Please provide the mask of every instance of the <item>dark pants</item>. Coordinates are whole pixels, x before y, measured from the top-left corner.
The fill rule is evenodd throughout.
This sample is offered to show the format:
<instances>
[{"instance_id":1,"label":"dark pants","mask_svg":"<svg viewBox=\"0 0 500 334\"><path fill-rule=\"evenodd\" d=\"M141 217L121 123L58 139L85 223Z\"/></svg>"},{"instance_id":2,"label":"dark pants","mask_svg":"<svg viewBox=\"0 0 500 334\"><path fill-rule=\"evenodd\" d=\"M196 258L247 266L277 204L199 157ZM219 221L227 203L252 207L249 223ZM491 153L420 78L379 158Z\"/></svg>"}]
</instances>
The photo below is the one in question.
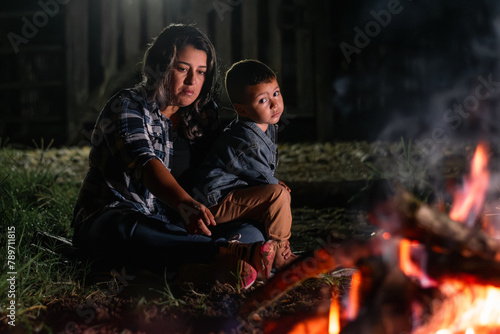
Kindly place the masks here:
<instances>
[{"instance_id":1,"label":"dark pants","mask_svg":"<svg viewBox=\"0 0 500 334\"><path fill-rule=\"evenodd\" d=\"M119 265L125 263L133 266L154 269L168 268L173 269L181 264L194 262L207 263L213 260L219 251L219 246L236 235L241 234L240 242L251 243L265 240L262 230L255 226L255 223L235 222L215 226L211 228L212 236L188 234L180 221L176 224L164 222L129 209L112 209L102 214L91 222L87 222L75 227L73 241L76 246L93 258L114 262Z\"/></svg>"}]
</instances>

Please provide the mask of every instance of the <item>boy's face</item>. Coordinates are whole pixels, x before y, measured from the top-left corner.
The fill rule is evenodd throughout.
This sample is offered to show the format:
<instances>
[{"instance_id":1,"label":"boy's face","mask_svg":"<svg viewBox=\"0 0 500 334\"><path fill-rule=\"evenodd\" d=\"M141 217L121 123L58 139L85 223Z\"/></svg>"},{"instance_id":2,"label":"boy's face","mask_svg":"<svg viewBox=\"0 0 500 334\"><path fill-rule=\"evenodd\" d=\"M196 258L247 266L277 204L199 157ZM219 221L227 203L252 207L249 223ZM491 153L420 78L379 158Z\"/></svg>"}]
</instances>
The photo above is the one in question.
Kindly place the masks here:
<instances>
[{"instance_id":1,"label":"boy's face","mask_svg":"<svg viewBox=\"0 0 500 334\"><path fill-rule=\"evenodd\" d=\"M247 86L245 94L245 104L241 104L235 103L234 106L237 112L240 116L249 118L257 124L263 131L267 130L269 124L276 124L279 120L284 108L283 99L276 79L274 78L272 81L266 82L251 86Z\"/></svg>"}]
</instances>

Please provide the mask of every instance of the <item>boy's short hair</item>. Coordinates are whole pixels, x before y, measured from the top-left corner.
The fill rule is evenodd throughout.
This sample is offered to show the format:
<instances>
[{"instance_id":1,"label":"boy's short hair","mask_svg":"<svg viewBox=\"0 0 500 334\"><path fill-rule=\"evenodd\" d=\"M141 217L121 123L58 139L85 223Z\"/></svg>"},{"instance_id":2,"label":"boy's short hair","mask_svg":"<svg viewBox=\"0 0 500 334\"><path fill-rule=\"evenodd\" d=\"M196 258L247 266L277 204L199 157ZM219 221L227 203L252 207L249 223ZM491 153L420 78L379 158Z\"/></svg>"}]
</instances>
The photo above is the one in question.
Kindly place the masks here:
<instances>
[{"instance_id":1,"label":"boy's short hair","mask_svg":"<svg viewBox=\"0 0 500 334\"><path fill-rule=\"evenodd\" d=\"M226 90L230 99L233 104L235 103L244 104L245 102L245 89L249 86L257 85L257 84L269 82L276 78L276 73L271 70L267 65L257 60L249 59L245 60L242 60L233 64L230 69L226 72L225 83Z\"/></svg>"}]
</instances>

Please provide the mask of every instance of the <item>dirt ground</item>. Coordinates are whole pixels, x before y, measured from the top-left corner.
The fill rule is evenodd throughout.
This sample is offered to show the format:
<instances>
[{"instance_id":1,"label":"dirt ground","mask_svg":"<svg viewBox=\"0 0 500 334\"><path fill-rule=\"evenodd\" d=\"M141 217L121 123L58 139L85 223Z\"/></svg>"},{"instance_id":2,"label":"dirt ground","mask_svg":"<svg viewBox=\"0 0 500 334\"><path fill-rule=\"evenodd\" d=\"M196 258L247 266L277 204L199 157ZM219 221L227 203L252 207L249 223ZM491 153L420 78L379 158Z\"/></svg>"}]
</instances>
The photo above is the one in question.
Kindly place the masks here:
<instances>
[{"instance_id":1,"label":"dirt ground","mask_svg":"<svg viewBox=\"0 0 500 334\"><path fill-rule=\"evenodd\" d=\"M227 285L217 285L208 290L198 291L173 285L166 291L162 278L148 273L134 273L132 279L117 283L116 278L103 276L99 284L103 288L88 296L69 296L48 300L45 308L33 318L34 332L47 332L50 327L54 333L259 333L274 321L317 313L331 297L331 292L344 293L349 284L349 273L335 272L324 277L308 280L284 296L272 306L259 314L258 326L247 326L247 321L238 318L238 310L245 301L248 295L260 287L258 283L248 291L240 292ZM437 159L429 160L435 173L410 163L415 156L408 155L411 150L407 143L378 143L353 142L347 143L280 144L280 162L276 176L292 188L293 223L291 243L294 251L300 256L316 248L328 235L340 240L351 238L369 238L377 229L369 224L366 219L370 198L367 191L374 180L396 179L412 189L427 190L427 181L432 180L437 184L448 175L460 175L466 168L464 163L473 151L473 146L445 152L439 155L456 158L447 160ZM65 148L46 152L47 158L64 167L69 180L84 174L88 148ZM32 162L27 158L26 164L37 163L34 158ZM120 289L109 289L114 284Z\"/></svg>"}]
</instances>

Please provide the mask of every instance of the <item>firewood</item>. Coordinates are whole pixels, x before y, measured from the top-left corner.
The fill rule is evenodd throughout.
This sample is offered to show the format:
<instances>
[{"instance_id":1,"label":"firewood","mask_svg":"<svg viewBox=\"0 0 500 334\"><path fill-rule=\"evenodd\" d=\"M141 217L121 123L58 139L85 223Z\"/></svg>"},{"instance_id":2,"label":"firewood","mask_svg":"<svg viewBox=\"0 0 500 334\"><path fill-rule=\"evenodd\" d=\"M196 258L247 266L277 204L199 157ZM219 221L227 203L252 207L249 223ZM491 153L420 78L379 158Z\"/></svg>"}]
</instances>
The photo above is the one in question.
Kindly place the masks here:
<instances>
[{"instance_id":1,"label":"firewood","mask_svg":"<svg viewBox=\"0 0 500 334\"><path fill-rule=\"evenodd\" d=\"M250 295L245 303L240 309L239 313L242 320L251 322L253 317L259 310L264 309L282 297L288 292L305 280L317 277L323 274L328 273L340 268L355 268L357 260L370 256L371 252L370 241L360 241L354 240L340 244L328 242L307 256L302 256L274 275L268 282L257 289Z\"/></svg>"},{"instance_id":2,"label":"firewood","mask_svg":"<svg viewBox=\"0 0 500 334\"><path fill-rule=\"evenodd\" d=\"M439 280L450 277L456 278L460 277L464 281L471 283L492 285L500 287L500 262L476 257L466 257L461 254L455 252L451 253L445 253L428 250L428 253L426 267L426 272L435 279Z\"/></svg>"},{"instance_id":3,"label":"firewood","mask_svg":"<svg viewBox=\"0 0 500 334\"><path fill-rule=\"evenodd\" d=\"M481 230L474 228L470 228L464 224L453 220L444 212L438 210L431 206L420 201L407 191L403 189L399 188L393 198L379 205L373 210L369 216L369 220L391 234L418 241L423 244L442 248L448 251L460 252L465 256L475 256L489 260L493 260L500 252L500 245L498 241Z\"/></svg>"}]
</instances>

